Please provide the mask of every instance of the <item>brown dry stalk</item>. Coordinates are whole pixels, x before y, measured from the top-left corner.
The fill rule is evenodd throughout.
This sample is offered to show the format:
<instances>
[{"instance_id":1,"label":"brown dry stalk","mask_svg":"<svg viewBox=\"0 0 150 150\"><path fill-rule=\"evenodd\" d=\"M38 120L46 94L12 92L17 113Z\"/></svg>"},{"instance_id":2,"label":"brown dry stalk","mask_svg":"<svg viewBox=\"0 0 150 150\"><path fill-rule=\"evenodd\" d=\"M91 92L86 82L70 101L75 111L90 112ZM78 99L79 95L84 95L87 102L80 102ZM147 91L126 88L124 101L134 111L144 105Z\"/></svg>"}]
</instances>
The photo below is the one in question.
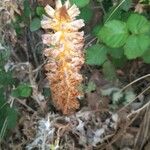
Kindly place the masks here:
<instances>
[{"instance_id":1,"label":"brown dry stalk","mask_svg":"<svg viewBox=\"0 0 150 150\"><path fill-rule=\"evenodd\" d=\"M49 47L44 50L44 54L48 59L47 63L45 67L47 72L47 77L50 83L50 89L51 87L53 101L57 109L62 111L64 115L65 114L72 114L75 110L79 108L79 102L77 101L77 97L80 97L82 93L78 91L78 87L82 81L82 75L78 74L84 62L84 59L82 50L84 43L84 37L83 39L84 32L77 31L85 25L82 19L76 20L76 16L78 16L80 12L76 5L70 6L69 0L67 0L63 6L61 2L62 1L58 0L56 2L56 6L55 11L51 6L47 5L45 9L47 16L43 16L43 19L41 23L44 29L50 29L48 33L43 35L43 43Z\"/></svg>"}]
</instances>

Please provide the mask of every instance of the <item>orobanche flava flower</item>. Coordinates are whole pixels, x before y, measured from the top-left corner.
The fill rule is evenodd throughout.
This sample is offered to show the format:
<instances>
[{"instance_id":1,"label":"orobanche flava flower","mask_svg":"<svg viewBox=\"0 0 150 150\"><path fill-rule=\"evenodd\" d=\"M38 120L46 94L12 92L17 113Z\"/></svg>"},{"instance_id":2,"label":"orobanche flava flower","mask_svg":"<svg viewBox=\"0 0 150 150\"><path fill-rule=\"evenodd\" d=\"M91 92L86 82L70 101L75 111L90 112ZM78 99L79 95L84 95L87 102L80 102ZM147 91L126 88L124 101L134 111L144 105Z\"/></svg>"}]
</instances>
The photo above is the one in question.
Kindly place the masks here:
<instances>
[{"instance_id":1,"label":"orobanche flava flower","mask_svg":"<svg viewBox=\"0 0 150 150\"><path fill-rule=\"evenodd\" d=\"M49 46L44 50L44 54L48 59L47 63L45 67L47 72L47 76L50 83L50 89L51 87L53 101L57 109L62 111L64 115L65 114L72 114L75 110L79 108L79 103L77 99L81 94L78 89L79 86L82 81L82 75L78 74L84 62L84 59L82 50L84 43L84 37L83 39L84 32L77 31L85 25L82 19L76 20L76 16L78 16L80 12L76 5L70 6L69 0L67 0L63 6L61 2L62 1L58 0L56 2L56 7L54 10L51 6L47 5L45 9L47 16L43 16L43 20L42 20L41 24L44 29L50 29L48 33L43 35L43 43Z\"/></svg>"}]
</instances>

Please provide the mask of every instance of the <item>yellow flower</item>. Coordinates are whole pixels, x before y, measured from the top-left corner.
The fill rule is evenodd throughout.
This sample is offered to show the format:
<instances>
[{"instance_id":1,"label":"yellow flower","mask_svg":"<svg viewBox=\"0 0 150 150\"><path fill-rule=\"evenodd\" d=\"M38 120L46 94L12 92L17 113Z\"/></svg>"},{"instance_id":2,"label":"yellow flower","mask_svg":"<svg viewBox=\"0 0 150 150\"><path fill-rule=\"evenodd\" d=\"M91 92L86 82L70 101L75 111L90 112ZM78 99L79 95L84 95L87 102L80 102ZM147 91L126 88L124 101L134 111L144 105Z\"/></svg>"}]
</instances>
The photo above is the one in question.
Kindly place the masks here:
<instances>
[{"instance_id":1,"label":"yellow flower","mask_svg":"<svg viewBox=\"0 0 150 150\"><path fill-rule=\"evenodd\" d=\"M75 110L79 108L79 103L76 98L79 97L83 94L78 91L78 87L82 81L82 75L78 74L84 62L83 52L82 51L84 44L84 37L83 39L84 32L77 31L85 25L82 19L76 20L76 16L78 16L80 12L76 5L70 6L69 0L66 1L64 5L62 5L61 0L56 0L56 7L54 10L51 6L47 5L45 9L47 16L43 16L43 20L41 22L42 27L45 29L50 29L49 33L42 35L43 43L49 47L44 50L44 54L48 59L47 65L44 67L47 71L47 77L50 83L50 89L51 87L53 101L57 109L62 111L64 115L65 114L72 114Z\"/></svg>"}]
</instances>

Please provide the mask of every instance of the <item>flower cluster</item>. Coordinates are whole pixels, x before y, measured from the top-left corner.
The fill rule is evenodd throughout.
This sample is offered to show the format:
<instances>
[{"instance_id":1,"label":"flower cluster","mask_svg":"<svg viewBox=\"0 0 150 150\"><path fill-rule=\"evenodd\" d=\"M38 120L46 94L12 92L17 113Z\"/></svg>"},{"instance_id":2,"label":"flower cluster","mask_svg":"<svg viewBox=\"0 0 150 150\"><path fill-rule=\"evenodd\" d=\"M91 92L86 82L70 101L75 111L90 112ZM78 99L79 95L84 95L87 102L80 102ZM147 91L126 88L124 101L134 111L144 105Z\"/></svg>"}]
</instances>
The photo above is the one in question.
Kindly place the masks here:
<instances>
[{"instance_id":1,"label":"flower cluster","mask_svg":"<svg viewBox=\"0 0 150 150\"><path fill-rule=\"evenodd\" d=\"M47 77L50 83L50 89L51 87L53 101L57 109L62 111L64 115L65 114L72 114L75 110L79 108L79 103L77 97L81 97L81 92L77 89L82 81L82 76L79 72L84 62L84 59L82 50L84 43L84 32L78 32L84 25L83 19L76 20L76 16L78 16L80 12L76 5L70 6L69 0L66 1L63 6L60 0L56 0L56 7L54 10L51 6L47 5L45 9L47 16L43 16L43 19L41 23L42 28L46 29L47 33L43 35L42 40L43 38L43 43L47 45L47 47L44 51L44 55L46 56L48 60L45 66L47 73Z\"/></svg>"}]
</instances>

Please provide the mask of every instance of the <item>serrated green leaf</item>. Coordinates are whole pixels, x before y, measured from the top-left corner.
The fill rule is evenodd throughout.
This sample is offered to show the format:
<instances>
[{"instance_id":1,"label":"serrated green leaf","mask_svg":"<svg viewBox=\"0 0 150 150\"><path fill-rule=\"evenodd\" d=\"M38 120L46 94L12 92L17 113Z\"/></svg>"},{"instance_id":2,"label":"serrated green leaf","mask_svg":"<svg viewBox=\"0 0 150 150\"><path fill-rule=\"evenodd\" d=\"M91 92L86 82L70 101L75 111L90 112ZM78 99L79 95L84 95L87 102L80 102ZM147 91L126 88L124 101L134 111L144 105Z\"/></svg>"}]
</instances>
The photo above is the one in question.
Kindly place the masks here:
<instances>
[{"instance_id":1,"label":"serrated green leaf","mask_svg":"<svg viewBox=\"0 0 150 150\"><path fill-rule=\"evenodd\" d=\"M133 35L129 36L124 47L125 52L124 50L124 52L128 59L134 59L138 57L141 57L144 53L145 52L149 49L150 45L150 40L149 36L141 34L142 35Z\"/></svg>"},{"instance_id":2,"label":"serrated green leaf","mask_svg":"<svg viewBox=\"0 0 150 150\"><path fill-rule=\"evenodd\" d=\"M91 19L93 15L93 12L89 6L88 6L81 8L80 13L81 14L77 17L79 18L81 18L86 22L84 23L88 23Z\"/></svg>"},{"instance_id":3,"label":"serrated green leaf","mask_svg":"<svg viewBox=\"0 0 150 150\"><path fill-rule=\"evenodd\" d=\"M11 95L14 97L22 98L26 98L30 96L32 93L32 89L29 85L25 84L20 84L17 88L13 90Z\"/></svg>"},{"instance_id":4,"label":"serrated green leaf","mask_svg":"<svg viewBox=\"0 0 150 150\"><path fill-rule=\"evenodd\" d=\"M31 23L30 26L30 31L33 32L41 28L41 22L39 18L34 18Z\"/></svg>"},{"instance_id":5,"label":"serrated green leaf","mask_svg":"<svg viewBox=\"0 0 150 150\"><path fill-rule=\"evenodd\" d=\"M101 39L104 43L112 48L118 48L124 45L129 34L128 35L128 31L127 28L126 23L125 23L121 21L115 20L111 20L113 21L109 21L105 24L104 25L100 31L99 34L100 41Z\"/></svg>"},{"instance_id":6,"label":"serrated green leaf","mask_svg":"<svg viewBox=\"0 0 150 150\"><path fill-rule=\"evenodd\" d=\"M119 103L123 97L123 93L119 91L115 92L114 91L112 98L113 104L115 105Z\"/></svg>"},{"instance_id":7,"label":"serrated green leaf","mask_svg":"<svg viewBox=\"0 0 150 150\"><path fill-rule=\"evenodd\" d=\"M89 4L90 0L71 0L69 1L73 4L77 4L76 5L81 8L84 7Z\"/></svg>"},{"instance_id":8,"label":"serrated green leaf","mask_svg":"<svg viewBox=\"0 0 150 150\"><path fill-rule=\"evenodd\" d=\"M102 45L97 44L95 45L94 45L87 49L86 54L86 63L90 65L102 65L107 58L107 54L106 56L107 52L107 48L106 47Z\"/></svg>"},{"instance_id":9,"label":"serrated green leaf","mask_svg":"<svg viewBox=\"0 0 150 150\"><path fill-rule=\"evenodd\" d=\"M128 28L131 32L135 34L146 33L150 31L150 22L146 19L147 18L139 14L131 14L127 21L127 24Z\"/></svg>"},{"instance_id":10,"label":"serrated green leaf","mask_svg":"<svg viewBox=\"0 0 150 150\"><path fill-rule=\"evenodd\" d=\"M145 63L150 63L150 49L144 53L142 57Z\"/></svg>"},{"instance_id":11,"label":"serrated green leaf","mask_svg":"<svg viewBox=\"0 0 150 150\"><path fill-rule=\"evenodd\" d=\"M117 79L115 67L113 65L110 61L106 61L103 65L103 73L107 79L113 81L111 80L116 80Z\"/></svg>"},{"instance_id":12,"label":"serrated green leaf","mask_svg":"<svg viewBox=\"0 0 150 150\"><path fill-rule=\"evenodd\" d=\"M43 14L45 14L45 11L43 6L37 6L36 9L36 14L40 17L42 17Z\"/></svg>"},{"instance_id":13,"label":"serrated green leaf","mask_svg":"<svg viewBox=\"0 0 150 150\"><path fill-rule=\"evenodd\" d=\"M124 104L127 104L136 98L136 96L134 92L130 90L126 90L125 93L125 99Z\"/></svg>"}]
</instances>

